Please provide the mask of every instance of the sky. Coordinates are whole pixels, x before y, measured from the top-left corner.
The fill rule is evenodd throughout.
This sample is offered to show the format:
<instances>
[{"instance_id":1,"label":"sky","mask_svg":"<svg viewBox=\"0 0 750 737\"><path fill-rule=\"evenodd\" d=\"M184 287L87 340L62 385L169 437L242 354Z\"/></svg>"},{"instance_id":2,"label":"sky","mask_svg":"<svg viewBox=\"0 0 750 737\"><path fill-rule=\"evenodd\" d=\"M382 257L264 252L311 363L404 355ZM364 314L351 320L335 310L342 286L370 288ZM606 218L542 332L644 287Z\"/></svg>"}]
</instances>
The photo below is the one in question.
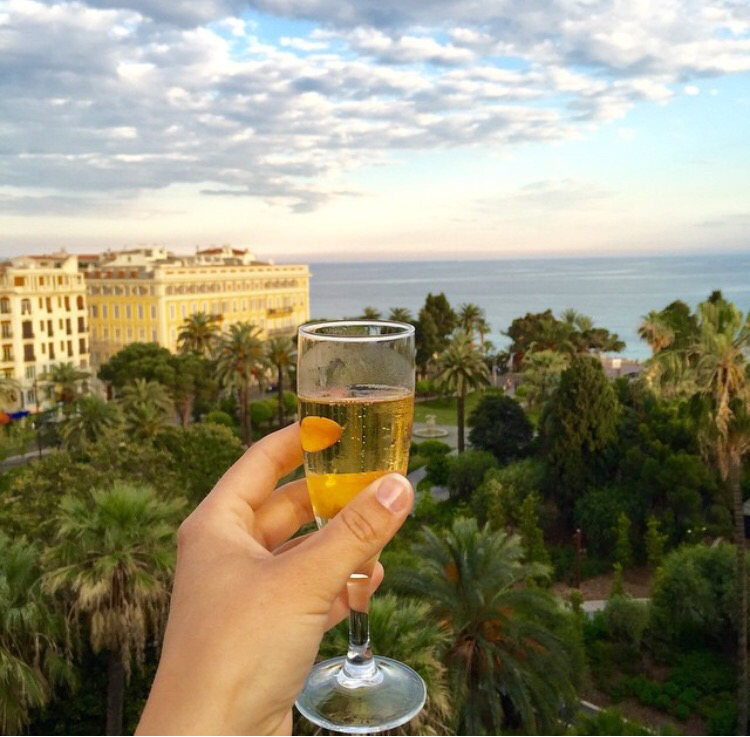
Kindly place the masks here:
<instances>
[{"instance_id":1,"label":"sky","mask_svg":"<svg viewBox=\"0 0 750 737\"><path fill-rule=\"evenodd\" d=\"M643 254L750 251L750 2L744 0L173 0L0 0L0 256L64 249L75 252L158 244L180 252L225 242L277 260L349 260Z\"/></svg>"}]
</instances>

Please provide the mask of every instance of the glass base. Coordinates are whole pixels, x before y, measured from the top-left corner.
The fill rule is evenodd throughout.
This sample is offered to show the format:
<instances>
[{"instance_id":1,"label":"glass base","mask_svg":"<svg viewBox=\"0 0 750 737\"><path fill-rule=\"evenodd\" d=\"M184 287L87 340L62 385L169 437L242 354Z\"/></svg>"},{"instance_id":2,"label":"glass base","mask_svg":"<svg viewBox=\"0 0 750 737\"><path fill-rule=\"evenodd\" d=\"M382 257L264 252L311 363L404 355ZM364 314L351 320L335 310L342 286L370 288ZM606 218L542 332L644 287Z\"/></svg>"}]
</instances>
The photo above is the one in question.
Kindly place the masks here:
<instances>
[{"instance_id":1,"label":"glass base","mask_svg":"<svg viewBox=\"0 0 750 737\"><path fill-rule=\"evenodd\" d=\"M426 688L423 680L413 669L397 661L383 657L374 657L377 670L373 677L365 678L364 685L353 686L353 681L343 675L342 668L346 658L337 658L321 662L313 668L295 704L302 715L315 724L325 729L350 734L370 734L393 729L409 721L421 711L426 699Z\"/></svg>"}]
</instances>

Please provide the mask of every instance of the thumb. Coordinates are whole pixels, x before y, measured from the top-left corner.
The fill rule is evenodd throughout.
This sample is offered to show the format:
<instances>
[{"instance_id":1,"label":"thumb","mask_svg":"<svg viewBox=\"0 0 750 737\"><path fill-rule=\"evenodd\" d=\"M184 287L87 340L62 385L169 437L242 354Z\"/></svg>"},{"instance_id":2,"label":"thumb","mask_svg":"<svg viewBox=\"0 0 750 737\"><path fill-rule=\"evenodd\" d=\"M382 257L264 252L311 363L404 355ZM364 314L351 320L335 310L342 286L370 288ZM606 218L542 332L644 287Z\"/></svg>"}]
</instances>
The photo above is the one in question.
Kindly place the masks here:
<instances>
[{"instance_id":1,"label":"thumb","mask_svg":"<svg viewBox=\"0 0 750 737\"><path fill-rule=\"evenodd\" d=\"M391 539L402 525L412 508L414 495L411 483L403 476L393 473L382 477L365 488L324 527L288 554L299 574L301 567L310 582L314 581L319 594L332 602L345 585L349 576L363 567L369 560L374 558Z\"/></svg>"}]
</instances>

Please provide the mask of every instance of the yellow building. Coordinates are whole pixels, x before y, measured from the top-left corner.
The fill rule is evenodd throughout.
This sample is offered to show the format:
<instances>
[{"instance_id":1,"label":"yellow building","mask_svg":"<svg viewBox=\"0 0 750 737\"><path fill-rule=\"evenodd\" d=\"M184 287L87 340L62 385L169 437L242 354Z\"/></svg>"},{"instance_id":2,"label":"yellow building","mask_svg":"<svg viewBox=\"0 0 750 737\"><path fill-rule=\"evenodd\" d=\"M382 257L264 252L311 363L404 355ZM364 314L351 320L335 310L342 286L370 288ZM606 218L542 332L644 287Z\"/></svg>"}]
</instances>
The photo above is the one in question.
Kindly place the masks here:
<instances>
[{"instance_id":1,"label":"yellow building","mask_svg":"<svg viewBox=\"0 0 750 737\"><path fill-rule=\"evenodd\" d=\"M257 261L251 252L224 247L200 251L193 256L177 256L161 248L138 249L81 258L88 299L92 364L99 366L126 345L135 342L155 342L175 352L180 327L189 315L199 312L219 316L223 326L244 320L259 327L263 338L281 334L292 334L297 326L309 319L309 268L305 265L279 265Z\"/></svg>"},{"instance_id":2,"label":"yellow building","mask_svg":"<svg viewBox=\"0 0 750 737\"><path fill-rule=\"evenodd\" d=\"M88 326L86 304L86 288L83 276L79 272L77 257L63 252L46 256L20 257L0 263L0 371L5 377L16 379L21 389L18 405L22 408L34 409L47 404L44 395L36 396L37 380L52 364L71 363L77 368L86 370L89 366Z\"/></svg>"}]
</instances>

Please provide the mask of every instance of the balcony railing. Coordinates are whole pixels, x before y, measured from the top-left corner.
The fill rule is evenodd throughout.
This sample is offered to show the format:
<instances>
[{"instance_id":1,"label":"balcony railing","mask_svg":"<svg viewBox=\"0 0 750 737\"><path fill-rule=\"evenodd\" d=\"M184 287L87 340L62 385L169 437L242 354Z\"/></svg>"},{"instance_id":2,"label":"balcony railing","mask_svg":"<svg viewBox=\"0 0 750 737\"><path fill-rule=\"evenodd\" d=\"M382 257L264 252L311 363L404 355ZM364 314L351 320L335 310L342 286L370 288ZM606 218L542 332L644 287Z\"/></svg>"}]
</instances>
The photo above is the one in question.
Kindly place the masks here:
<instances>
[{"instance_id":1,"label":"balcony railing","mask_svg":"<svg viewBox=\"0 0 750 737\"><path fill-rule=\"evenodd\" d=\"M293 314L294 310L294 306L285 306L283 307L269 308L265 311L268 317L274 317L287 316Z\"/></svg>"}]
</instances>

